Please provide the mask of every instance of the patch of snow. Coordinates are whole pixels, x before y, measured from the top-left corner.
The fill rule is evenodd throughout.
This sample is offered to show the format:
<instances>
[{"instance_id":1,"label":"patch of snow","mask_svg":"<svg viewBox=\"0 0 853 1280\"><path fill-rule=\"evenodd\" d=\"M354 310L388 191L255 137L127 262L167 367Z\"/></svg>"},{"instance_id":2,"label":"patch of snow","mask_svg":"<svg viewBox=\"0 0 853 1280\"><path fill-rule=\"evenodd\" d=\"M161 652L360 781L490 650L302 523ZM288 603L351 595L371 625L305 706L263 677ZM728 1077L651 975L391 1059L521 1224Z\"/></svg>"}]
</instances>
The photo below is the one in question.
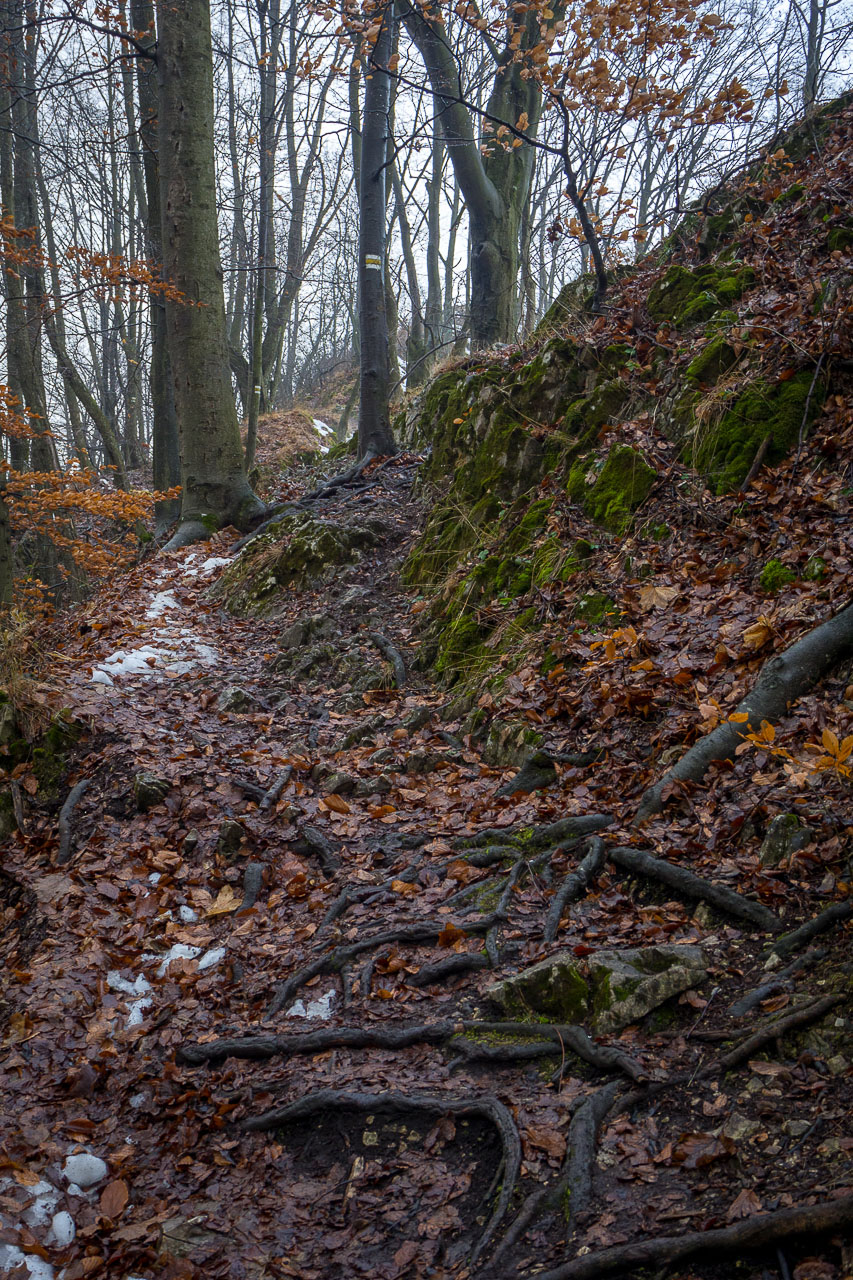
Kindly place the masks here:
<instances>
[{"instance_id":1,"label":"patch of snow","mask_svg":"<svg viewBox=\"0 0 853 1280\"><path fill-rule=\"evenodd\" d=\"M285 1016L300 1017L315 1020L329 1020L333 1011L331 1007L336 994L335 990L331 989L316 1000L306 1005L301 999L295 1002L286 1012Z\"/></svg>"},{"instance_id":2,"label":"patch of snow","mask_svg":"<svg viewBox=\"0 0 853 1280\"><path fill-rule=\"evenodd\" d=\"M197 922L198 918L197 912L194 909L187 905L181 905L179 908L179 914L180 920L184 923L193 923Z\"/></svg>"},{"instance_id":3,"label":"patch of snow","mask_svg":"<svg viewBox=\"0 0 853 1280\"><path fill-rule=\"evenodd\" d=\"M158 884L162 876L162 873L156 871L149 874L148 878L149 882L154 885Z\"/></svg>"},{"instance_id":4,"label":"patch of snow","mask_svg":"<svg viewBox=\"0 0 853 1280\"><path fill-rule=\"evenodd\" d=\"M141 996L151 991L151 985L141 973L132 983L120 975L119 971L110 971L107 975L106 982L109 989L133 996Z\"/></svg>"},{"instance_id":5,"label":"patch of snow","mask_svg":"<svg viewBox=\"0 0 853 1280\"><path fill-rule=\"evenodd\" d=\"M200 573L208 574L220 567L224 567L232 563L233 558L223 557L218 557L214 556L207 559L200 567Z\"/></svg>"},{"instance_id":6,"label":"patch of snow","mask_svg":"<svg viewBox=\"0 0 853 1280\"><path fill-rule=\"evenodd\" d=\"M54 1268L47 1262L37 1256L24 1254L17 1246L0 1243L0 1274L10 1274L14 1269L22 1266L26 1267L30 1280L54 1280Z\"/></svg>"},{"instance_id":7,"label":"patch of snow","mask_svg":"<svg viewBox=\"0 0 853 1280\"><path fill-rule=\"evenodd\" d=\"M154 632L154 637L160 644L145 644L136 649L118 650L102 661L94 669L90 681L102 684L113 684L113 677L131 675L152 677L164 670L172 674L183 674L191 671L200 665L216 665L219 660L217 652L209 645L194 637L192 632L184 628L177 634L167 630L159 629Z\"/></svg>"},{"instance_id":8,"label":"patch of snow","mask_svg":"<svg viewBox=\"0 0 853 1280\"><path fill-rule=\"evenodd\" d=\"M177 943L173 945L163 958L155 956L144 956L143 959L160 959L161 961L157 970L157 978L163 978L172 962L181 959L194 959L201 954L202 948L188 944Z\"/></svg>"},{"instance_id":9,"label":"patch of snow","mask_svg":"<svg viewBox=\"0 0 853 1280\"><path fill-rule=\"evenodd\" d=\"M85 1152L67 1157L63 1166L63 1174L66 1179L80 1188L85 1189L95 1185L106 1177L108 1172L108 1166L101 1158Z\"/></svg>"},{"instance_id":10,"label":"patch of snow","mask_svg":"<svg viewBox=\"0 0 853 1280\"><path fill-rule=\"evenodd\" d=\"M71 1214L66 1211L61 1211L52 1217L52 1235L60 1247L66 1247L74 1241L76 1234L76 1226Z\"/></svg>"},{"instance_id":11,"label":"patch of snow","mask_svg":"<svg viewBox=\"0 0 853 1280\"><path fill-rule=\"evenodd\" d=\"M322 434L327 435L335 435L334 429L322 420L314 417L313 422L314 427Z\"/></svg>"},{"instance_id":12,"label":"patch of snow","mask_svg":"<svg viewBox=\"0 0 853 1280\"><path fill-rule=\"evenodd\" d=\"M147 1101L147 1095L143 1092L139 1092L139 1093L132 1095L129 1100L129 1105L134 1109L138 1109L145 1105Z\"/></svg>"},{"instance_id":13,"label":"patch of snow","mask_svg":"<svg viewBox=\"0 0 853 1280\"><path fill-rule=\"evenodd\" d=\"M144 1019L145 1010L149 1008L153 1003L152 997L143 997L133 1003L130 1008L126 1026L129 1028L141 1025Z\"/></svg>"},{"instance_id":14,"label":"patch of snow","mask_svg":"<svg viewBox=\"0 0 853 1280\"><path fill-rule=\"evenodd\" d=\"M198 961L198 967L201 972L219 963L225 956L227 950L223 947L218 947L207 951Z\"/></svg>"},{"instance_id":15,"label":"patch of snow","mask_svg":"<svg viewBox=\"0 0 853 1280\"><path fill-rule=\"evenodd\" d=\"M173 590L167 589L154 595L145 614L145 619L153 619L161 617L169 610L179 610L181 606L175 597Z\"/></svg>"},{"instance_id":16,"label":"patch of snow","mask_svg":"<svg viewBox=\"0 0 853 1280\"><path fill-rule=\"evenodd\" d=\"M113 686L114 682L106 672L96 667L91 678L91 682L106 686Z\"/></svg>"}]
</instances>

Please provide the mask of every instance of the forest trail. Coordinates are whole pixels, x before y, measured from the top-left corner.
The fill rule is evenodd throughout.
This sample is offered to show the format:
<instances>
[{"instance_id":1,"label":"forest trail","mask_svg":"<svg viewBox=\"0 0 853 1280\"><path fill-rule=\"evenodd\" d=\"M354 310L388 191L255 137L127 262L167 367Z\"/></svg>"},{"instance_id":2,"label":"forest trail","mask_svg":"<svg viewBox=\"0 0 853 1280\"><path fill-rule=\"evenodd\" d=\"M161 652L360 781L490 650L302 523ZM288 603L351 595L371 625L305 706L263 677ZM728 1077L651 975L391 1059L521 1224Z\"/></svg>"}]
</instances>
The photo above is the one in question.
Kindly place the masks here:
<instances>
[{"instance_id":1,"label":"forest trail","mask_svg":"<svg viewBox=\"0 0 853 1280\"><path fill-rule=\"evenodd\" d=\"M19 770L20 794L33 800L22 832L6 843L4 1114L0 1263L38 1277L430 1277L619 1274L705 1253L680 1276L722 1277L731 1270L690 1234L715 1229L720 1257L765 1243L743 1274L756 1276L781 1247L797 1280L829 1280L842 1274L820 1245L852 1221L849 1062L836 1043L849 1033L849 959L829 921L816 949L802 940L767 970L774 937L809 917L803 884L822 864L775 877L753 866L744 884L733 865L686 859L699 879L661 884L659 861L632 862L631 802L603 814L592 802L588 762L551 759L543 779L488 763L461 727L449 697L414 670L418 603L401 587L398 570L421 519L410 489L416 461L408 457L322 503L322 516L340 524L372 518L385 531L358 562L316 589L282 594L280 614L247 620L224 613L214 585L232 559L229 538L146 561L74 614L77 633L54 638L54 676L81 732L60 799L88 780L74 807L41 806L35 774ZM664 948L675 941L695 966L659 1013L606 1029L598 1014L518 1022L510 999L498 1014L485 989L558 950L582 964L602 948ZM89 1188L70 1187L66 1159L79 1150L105 1162ZM821 958L832 979L811 990L806 974Z\"/></svg>"}]
</instances>

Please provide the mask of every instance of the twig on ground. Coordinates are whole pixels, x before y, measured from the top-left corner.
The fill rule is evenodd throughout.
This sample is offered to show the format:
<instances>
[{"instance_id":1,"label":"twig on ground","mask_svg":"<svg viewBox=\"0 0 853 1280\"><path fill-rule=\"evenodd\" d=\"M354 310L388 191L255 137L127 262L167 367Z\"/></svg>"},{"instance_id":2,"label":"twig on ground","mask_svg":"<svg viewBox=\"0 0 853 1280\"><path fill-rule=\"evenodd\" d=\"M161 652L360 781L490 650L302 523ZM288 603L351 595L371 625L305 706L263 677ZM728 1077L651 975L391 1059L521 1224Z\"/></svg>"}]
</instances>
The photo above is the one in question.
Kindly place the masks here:
<instances>
[{"instance_id":1,"label":"twig on ground","mask_svg":"<svg viewBox=\"0 0 853 1280\"><path fill-rule=\"evenodd\" d=\"M58 820L59 846L55 864L59 866L67 864L71 857L73 844L73 817L76 806L91 784L92 779L84 779L77 782L70 791L61 809Z\"/></svg>"},{"instance_id":2,"label":"twig on ground","mask_svg":"<svg viewBox=\"0 0 853 1280\"><path fill-rule=\"evenodd\" d=\"M235 914L249 910L254 906L263 884L264 865L256 861L251 861L247 864L244 874L243 883L244 895L240 906L236 909Z\"/></svg>"}]
</instances>

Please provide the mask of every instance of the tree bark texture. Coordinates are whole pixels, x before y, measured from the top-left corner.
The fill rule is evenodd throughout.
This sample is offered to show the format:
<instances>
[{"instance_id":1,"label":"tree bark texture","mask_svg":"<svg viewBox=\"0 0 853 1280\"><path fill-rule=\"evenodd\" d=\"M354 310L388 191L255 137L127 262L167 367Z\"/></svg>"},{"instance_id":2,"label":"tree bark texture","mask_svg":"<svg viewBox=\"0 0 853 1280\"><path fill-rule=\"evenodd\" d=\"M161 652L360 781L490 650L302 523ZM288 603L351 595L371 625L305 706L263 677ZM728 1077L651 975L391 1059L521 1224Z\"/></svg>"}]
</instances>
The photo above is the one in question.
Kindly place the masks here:
<instances>
[{"instance_id":1,"label":"tree bark texture","mask_svg":"<svg viewBox=\"0 0 853 1280\"><path fill-rule=\"evenodd\" d=\"M166 308L168 341L181 450L182 503L180 528L169 545L181 545L207 537L213 531L230 523L244 530L263 507L246 480L238 420L230 380L222 272L218 240L213 141L213 83L209 0L184 0L178 5L162 0L158 9L159 137L164 274L168 282L181 293L180 300L168 299Z\"/></svg>"},{"instance_id":2,"label":"tree bark texture","mask_svg":"<svg viewBox=\"0 0 853 1280\"><path fill-rule=\"evenodd\" d=\"M396 450L389 419L390 374L384 267L386 243L386 184L389 119L391 100L391 78L386 70L393 45L393 9L393 5L385 11L381 28L367 65L359 190L360 231L359 238L359 285L360 367L359 457L393 454Z\"/></svg>"}]
</instances>

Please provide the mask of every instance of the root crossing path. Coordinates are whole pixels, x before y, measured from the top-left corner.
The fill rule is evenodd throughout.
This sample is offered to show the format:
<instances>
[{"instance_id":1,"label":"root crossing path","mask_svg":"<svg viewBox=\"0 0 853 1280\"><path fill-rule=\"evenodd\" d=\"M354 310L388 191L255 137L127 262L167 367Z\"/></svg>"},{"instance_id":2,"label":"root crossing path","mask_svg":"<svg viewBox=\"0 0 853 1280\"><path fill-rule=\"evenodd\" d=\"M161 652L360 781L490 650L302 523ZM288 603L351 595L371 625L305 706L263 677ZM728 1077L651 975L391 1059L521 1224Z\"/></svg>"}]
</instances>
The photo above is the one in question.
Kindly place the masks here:
<instances>
[{"instance_id":1,"label":"root crossing path","mask_svg":"<svg viewBox=\"0 0 853 1280\"><path fill-rule=\"evenodd\" d=\"M718 1277L780 1275L840 1280L852 1227L849 1040L849 910L806 895L792 877L740 876L693 840L672 855L678 814L644 834L597 753L579 764L550 760L546 786L513 788L522 760L506 763L489 736L473 734L472 709L497 716L491 695L437 689L417 668L418 600L401 586L399 569L420 521L405 459L350 489L332 485L311 508L341 526L369 515L382 532L356 561L278 595L259 617L231 617L218 582L234 558L227 539L149 560L69 619L53 637L53 681L73 732L55 779L22 768L16 781L22 828L3 845L1 1272L26 1277L300 1277L489 1277L639 1275ZM624 1022L617 981L607 997L598 955L642 954L653 968L667 947L683 946L689 975ZM512 716L543 721L518 678L506 687ZM563 967L514 988L503 984L554 956Z\"/></svg>"}]
</instances>

